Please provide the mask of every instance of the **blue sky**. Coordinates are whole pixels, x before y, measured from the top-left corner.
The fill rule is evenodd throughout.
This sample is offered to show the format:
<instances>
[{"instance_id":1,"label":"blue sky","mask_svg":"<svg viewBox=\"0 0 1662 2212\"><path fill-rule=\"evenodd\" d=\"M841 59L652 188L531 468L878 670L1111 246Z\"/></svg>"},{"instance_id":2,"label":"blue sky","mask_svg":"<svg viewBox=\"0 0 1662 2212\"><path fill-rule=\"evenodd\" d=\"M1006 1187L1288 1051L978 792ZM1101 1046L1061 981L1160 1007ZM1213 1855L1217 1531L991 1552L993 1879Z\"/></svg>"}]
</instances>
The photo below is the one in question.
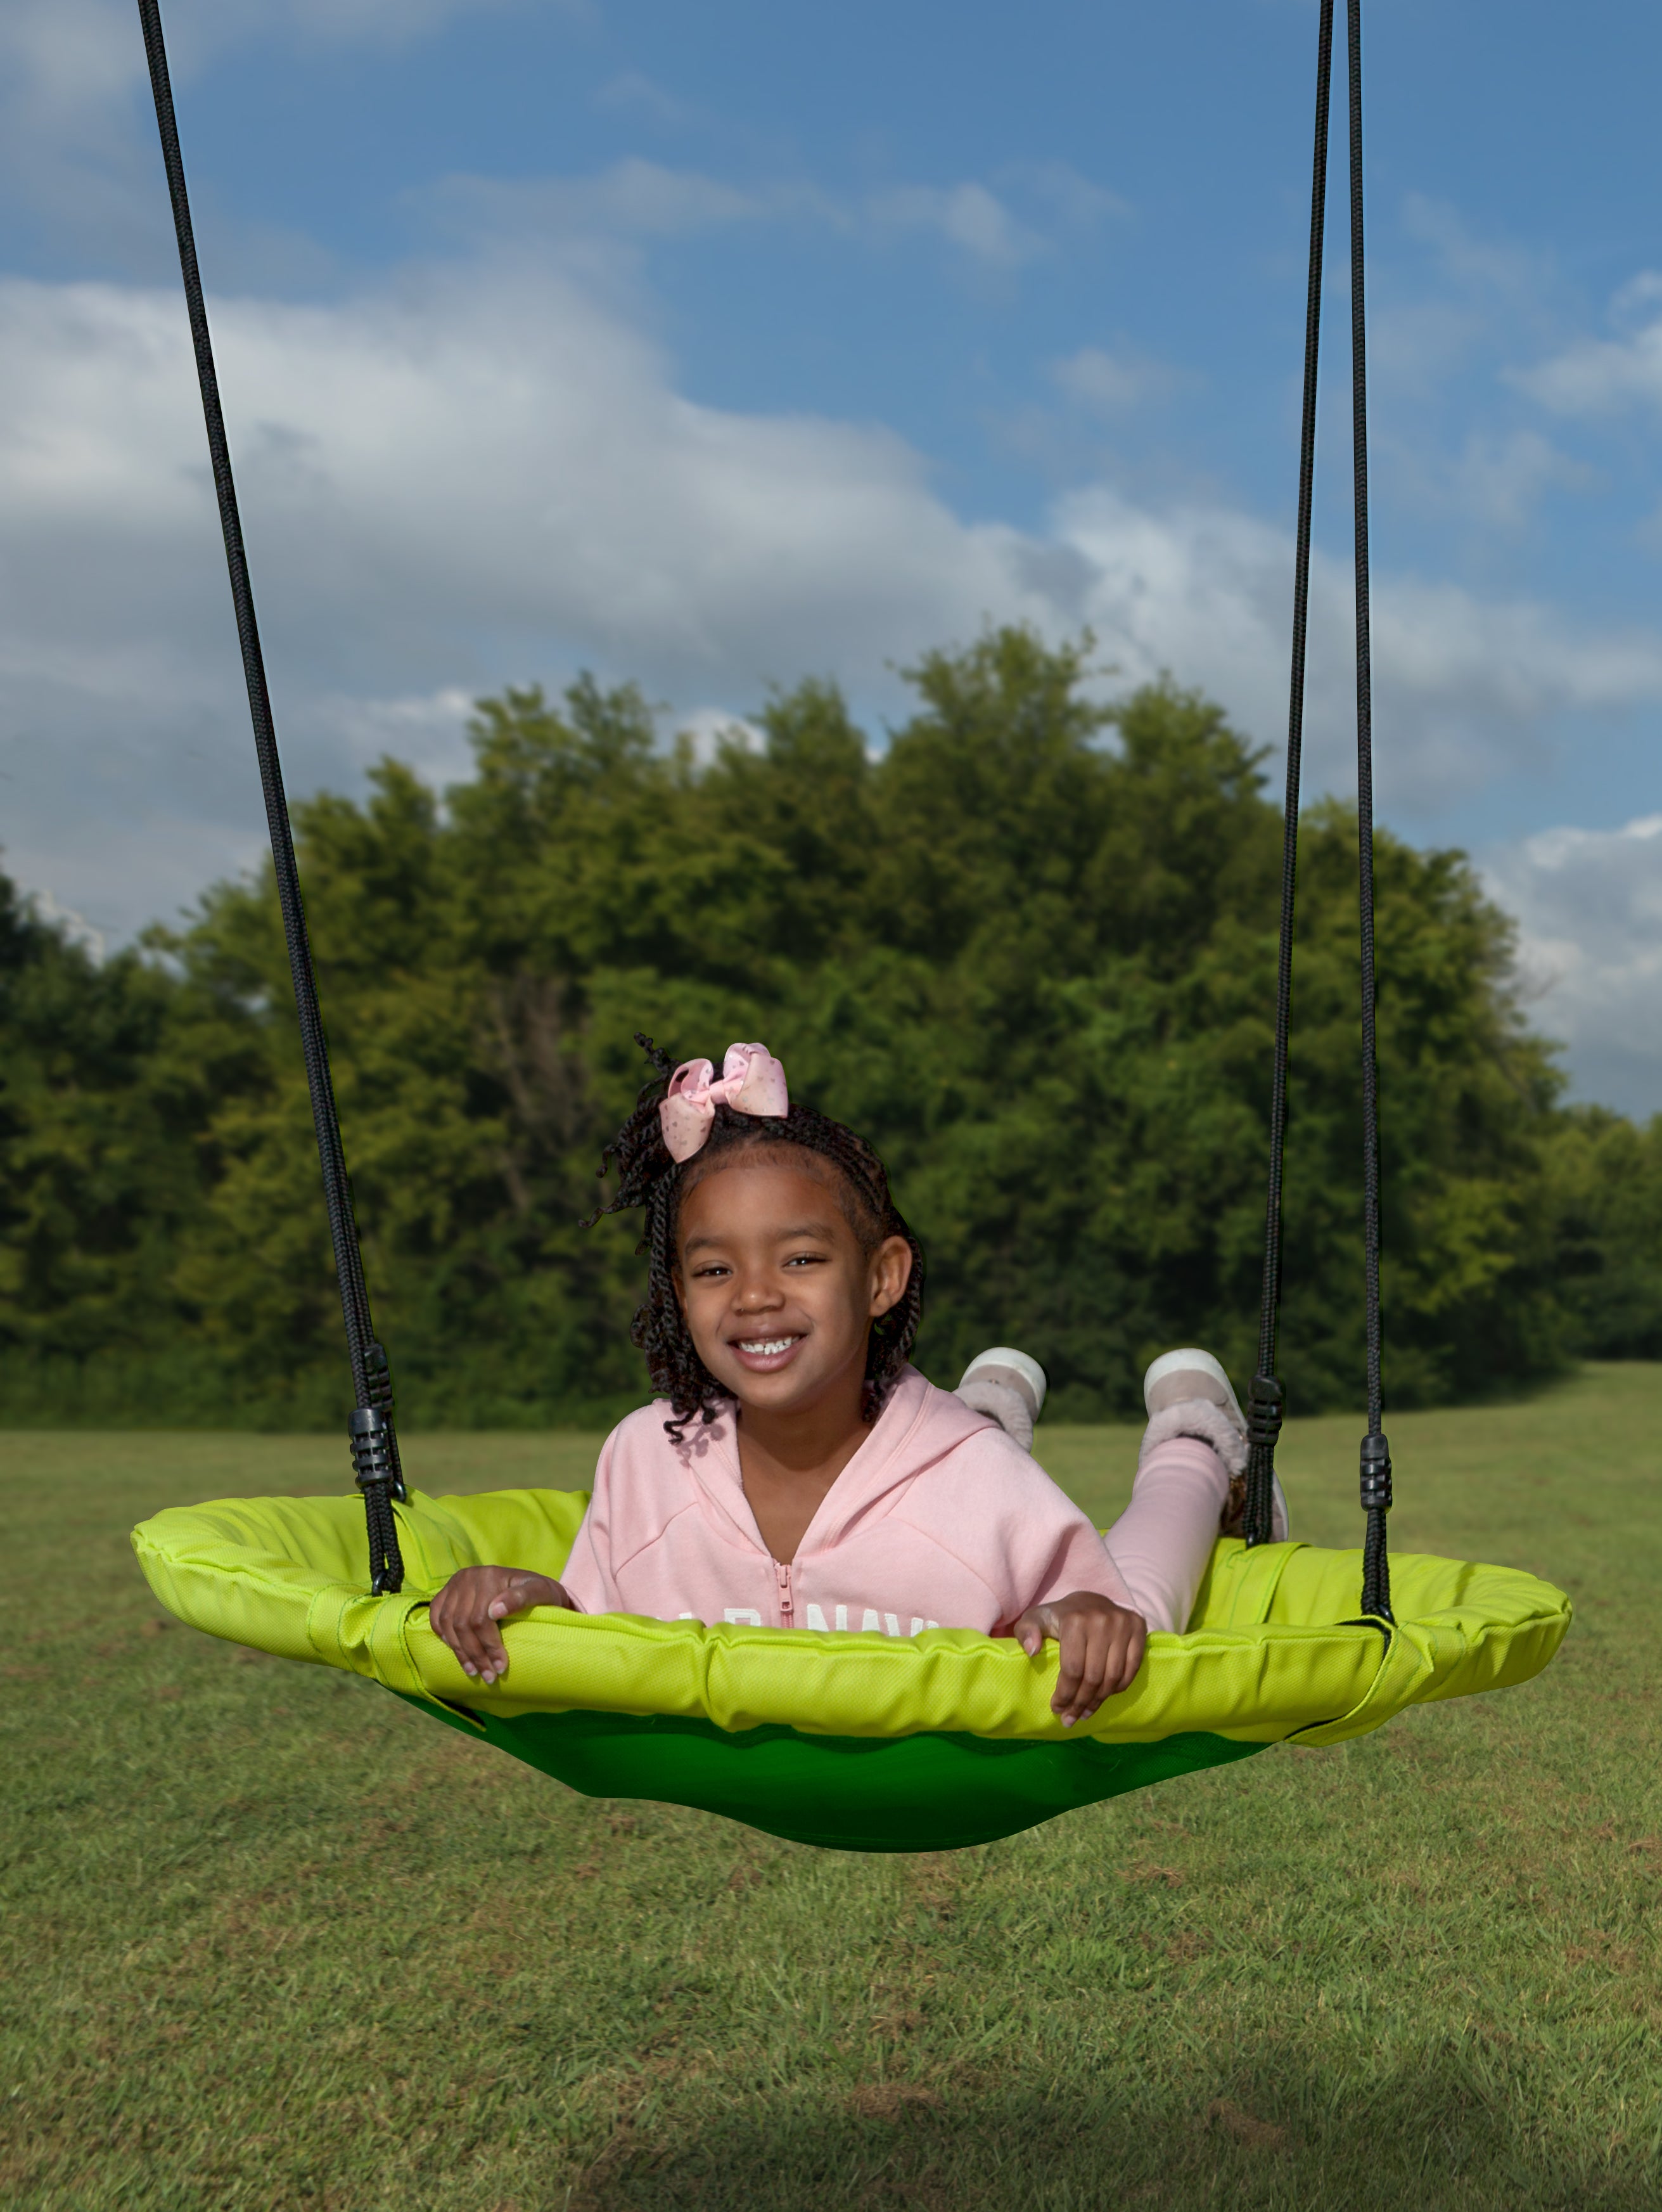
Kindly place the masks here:
<instances>
[{"instance_id":1,"label":"blue sky","mask_svg":"<svg viewBox=\"0 0 1662 2212\"><path fill-rule=\"evenodd\" d=\"M971 0L782 7L738 0L180 0L167 10L185 139L291 781L352 787L382 749L455 774L467 697L508 681L638 675L676 720L707 731L808 671L840 677L874 732L905 709L895 662L1010 616L1062 634L1089 620L1121 684L1166 668L1213 691L1265 743L1283 726L1316 9L1305 0L1183 0L1162 9L1054 0L1040 14ZM1410 836L1468 846L1522 926L1522 967L1540 1022L1567 1042L1579 1091L1646 1113L1662 1105L1662 172L1653 123L1662 18L1625 0L1561 8L1370 0L1366 9L1378 734L1382 813ZM134 11L122 0L0 0L0 837L21 881L115 938L255 854L259 823ZM1348 348L1342 202L1332 201L1312 689L1313 783L1347 784Z\"/></svg>"}]
</instances>

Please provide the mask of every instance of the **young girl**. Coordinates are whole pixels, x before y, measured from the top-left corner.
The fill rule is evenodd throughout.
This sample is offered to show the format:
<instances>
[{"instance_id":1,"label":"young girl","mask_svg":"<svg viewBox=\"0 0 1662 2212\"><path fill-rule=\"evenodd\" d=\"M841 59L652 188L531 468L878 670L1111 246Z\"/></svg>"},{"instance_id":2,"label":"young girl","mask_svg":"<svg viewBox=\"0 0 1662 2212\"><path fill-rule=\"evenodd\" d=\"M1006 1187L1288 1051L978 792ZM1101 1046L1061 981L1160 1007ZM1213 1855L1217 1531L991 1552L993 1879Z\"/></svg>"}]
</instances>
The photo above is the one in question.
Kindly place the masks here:
<instances>
[{"instance_id":1,"label":"young girl","mask_svg":"<svg viewBox=\"0 0 1662 2212\"><path fill-rule=\"evenodd\" d=\"M604 1212L644 1206L649 1290L633 1328L659 1399L622 1421L601 1449L591 1504L561 1581L510 1565L462 1570L432 1601L431 1622L470 1675L488 1685L508 1669L498 1624L531 1606L901 1636L945 1625L1018 1638L1032 1657L1053 1638L1061 1663L1052 1708L1070 1726L1134 1680L1149 1629L1182 1630L1245 1455L1244 1424L1222 1370L1204 1352L1170 1353L1150 1368L1145 1395L1152 1415L1131 1504L1106 1542L998 1419L930 1383L907 1363L921 1313L922 1252L893 1203L882 1162L852 1131L790 1099L783 1068L759 1043L731 1047L719 1079L706 1060L678 1066L641 1037L658 1071L615 1144L622 1188ZM1042 1399L1043 1373L1017 1352L977 1360L961 1387L1017 1430Z\"/></svg>"}]
</instances>

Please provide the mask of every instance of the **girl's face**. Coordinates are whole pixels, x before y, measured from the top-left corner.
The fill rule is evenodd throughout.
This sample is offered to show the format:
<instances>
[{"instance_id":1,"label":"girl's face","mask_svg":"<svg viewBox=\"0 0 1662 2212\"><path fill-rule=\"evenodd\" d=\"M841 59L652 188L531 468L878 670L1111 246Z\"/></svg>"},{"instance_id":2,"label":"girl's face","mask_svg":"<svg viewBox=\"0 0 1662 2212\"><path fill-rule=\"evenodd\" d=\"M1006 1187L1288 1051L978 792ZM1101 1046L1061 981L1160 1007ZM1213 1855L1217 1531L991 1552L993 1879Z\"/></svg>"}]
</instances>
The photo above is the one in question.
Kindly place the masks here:
<instances>
[{"instance_id":1,"label":"girl's face","mask_svg":"<svg viewBox=\"0 0 1662 2212\"><path fill-rule=\"evenodd\" d=\"M677 1234L678 1294L695 1345L709 1373L743 1405L779 1414L808 1410L830 1394L852 1387L857 1407L870 1323L900 1300L909 1280L913 1255L904 1238L891 1236L868 1255L825 1178L810 1168L761 1154L744 1156L703 1177L682 1200Z\"/></svg>"}]
</instances>

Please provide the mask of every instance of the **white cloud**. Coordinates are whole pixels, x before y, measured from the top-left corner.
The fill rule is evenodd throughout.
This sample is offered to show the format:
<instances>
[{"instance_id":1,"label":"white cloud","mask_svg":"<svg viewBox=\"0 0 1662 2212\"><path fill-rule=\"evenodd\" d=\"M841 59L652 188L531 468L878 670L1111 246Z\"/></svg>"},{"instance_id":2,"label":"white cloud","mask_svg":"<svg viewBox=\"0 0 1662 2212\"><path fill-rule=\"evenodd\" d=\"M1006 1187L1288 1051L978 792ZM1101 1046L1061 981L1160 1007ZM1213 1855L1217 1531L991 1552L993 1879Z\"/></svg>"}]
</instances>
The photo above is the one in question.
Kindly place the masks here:
<instances>
[{"instance_id":1,"label":"white cloud","mask_svg":"<svg viewBox=\"0 0 1662 2212\"><path fill-rule=\"evenodd\" d=\"M1127 218L1132 212L1131 204L1119 195L1088 179L1065 162L1054 161L1034 164L1015 164L1000 170L995 181L1016 185L1049 206L1060 220L1080 229L1094 228L1107 221Z\"/></svg>"},{"instance_id":2,"label":"white cloud","mask_svg":"<svg viewBox=\"0 0 1662 2212\"><path fill-rule=\"evenodd\" d=\"M676 716L676 727L691 740L695 758L703 763L713 761L724 744L755 754L766 751L766 733L758 725L721 708L704 707Z\"/></svg>"},{"instance_id":3,"label":"white cloud","mask_svg":"<svg viewBox=\"0 0 1662 2212\"><path fill-rule=\"evenodd\" d=\"M1371 593L1377 787L1382 803L1411 821L1483 785L1539 749L1552 718L1569 711L1599 713L1662 698L1662 637L1647 631L1583 633L1538 604L1483 600L1453 584L1376 573ZM1100 488L1065 499L1057 510L1058 537L1080 557L1077 593L1052 592L1071 614L1090 622L1127 681L1142 681L1167 668L1220 697L1259 738L1275 738L1285 729L1292 562L1287 538L1252 516L1221 507L1191 505L1156 512ZM1354 602L1350 567L1318 551L1313 560L1305 741L1311 788L1354 788Z\"/></svg>"},{"instance_id":4,"label":"white cloud","mask_svg":"<svg viewBox=\"0 0 1662 2212\"><path fill-rule=\"evenodd\" d=\"M594 105L602 110L639 116L665 128L680 128L700 119L700 112L640 71L626 70L610 79L594 94Z\"/></svg>"},{"instance_id":5,"label":"white cloud","mask_svg":"<svg viewBox=\"0 0 1662 2212\"><path fill-rule=\"evenodd\" d=\"M237 6L227 6L227 0L197 0L193 12L198 22L218 19L221 37L235 29L246 36L270 30L325 43L402 46L437 31L455 16L504 9L513 0L239 0ZM593 13L585 0L552 0L560 11L583 20Z\"/></svg>"},{"instance_id":6,"label":"white cloud","mask_svg":"<svg viewBox=\"0 0 1662 2212\"><path fill-rule=\"evenodd\" d=\"M41 921L56 927L62 937L88 952L94 963L102 963L107 950L106 935L74 908L63 906L49 890L33 894L27 903Z\"/></svg>"},{"instance_id":7,"label":"white cloud","mask_svg":"<svg viewBox=\"0 0 1662 2212\"><path fill-rule=\"evenodd\" d=\"M811 417L748 416L694 406L674 392L660 357L632 328L567 279L500 263L483 271L441 273L329 308L215 301L213 314L253 571L293 788L337 780L377 749L385 708L348 714L343 701L398 701L570 672L583 661L644 678L655 696L742 703L808 668L885 683L884 663L1001 611L1043 617L1047 603L1011 576L1012 532L965 528L928 490L920 459L890 434ZM182 308L171 291L0 283L0 752L12 866L117 932L242 858L257 812L239 674Z\"/></svg>"},{"instance_id":8,"label":"white cloud","mask_svg":"<svg viewBox=\"0 0 1662 2212\"><path fill-rule=\"evenodd\" d=\"M136 14L110 0L13 0L0 15L0 55L4 57L7 76L21 105L25 98L39 117L58 120L84 106L108 102L124 93L143 70L143 54Z\"/></svg>"},{"instance_id":9,"label":"white cloud","mask_svg":"<svg viewBox=\"0 0 1662 2212\"><path fill-rule=\"evenodd\" d=\"M385 748L444 778L462 764L466 700L507 681L561 681L586 664L725 724L774 682L834 673L870 713L899 702L894 665L993 619L1028 619L1054 635L1089 621L1124 683L1168 670L1218 695L1250 731L1273 739L1284 725L1291 551L1282 532L1217 503L1156 507L1100 487L1061 500L1042 531L963 521L934 494L921 455L890 432L814 416L745 414L691 404L640 330L579 276L504 253L476 265L426 271L326 307L220 300L212 308L257 592L293 789L347 782ZM183 312L173 289L0 283L0 763L11 867L116 934L257 851L260 815ZM1482 600L1447 585L1385 575L1375 592L1381 798L1401 811L1475 786L1540 743L1552 717L1662 697L1662 642L1648 632L1586 634L1533 605ZM1322 558L1315 566L1310 723L1312 788L1348 780L1350 581L1344 566Z\"/></svg>"},{"instance_id":10,"label":"white cloud","mask_svg":"<svg viewBox=\"0 0 1662 2212\"><path fill-rule=\"evenodd\" d=\"M1450 474L1447 488L1454 510L1464 518L1495 530L1515 532L1528 526L1544 495L1554 487L1581 492L1593 488L1598 480L1594 471L1562 453L1537 431L1527 429L1497 436L1475 432L1468 440Z\"/></svg>"},{"instance_id":11,"label":"white cloud","mask_svg":"<svg viewBox=\"0 0 1662 2212\"><path fill-rule=\"evenodd\" d=\"M0 179L45 234L94 253L100 264L154 276L168 264L172 242L155 140L142 36L130 0L0 0ZM635 158L592 176L515 181L461 176L408 195L409 204L476 234L676 238L731 222L804 219L866 240L903 233L931 234L983 269L1012 270L1054 249L985 184L971 179L943 185L903 184L843 201L799 179L773 179L746 189ZM440 31L452 18L518 5L518 0L169 0L166 26L173 84L186 87L233 49L253 44L401 47ZM284 231L223 222L210 195L197 195L197 233L212 246L232 233L238 267L294 286L323 276L330 258L313 240ZM1013 168L1009 179L1065 228L1089 228L1122 204L1060 162ZM683 125L695 115L639 72L625 72L600 90L597 104ZM590 18L593 0L543 0L570 17Z\"/></svg>"},{"instance_id":12,"label":"white cloud","mask_svg":"<svg viewBox=\"0 0 1662 2212\"><path fill-rule=\"evenodd\" d=\"M0 173L28 216L55 236L92 245L102 259L131 268L154 268L172 242L149 106L148 72L139 21L130 0L0 0ZM263 39L330 46L399 46L434 33L453 16L508 5L511 0L169 0L164 15L170 74L176 89L187 85L226 51ZM584 0L558 0L573 12L583 13Z\"/></svg>"},{"instance_id":13,"label":"white cloud","mask_svg":"<svg viewBox=\"0 0 1662 2212\"><path fill-rule=\"evenodd\" d=\"M1421 251L1413 257L1411 278L1393 254L1377 255L1369 283L1368 372L1370 386L1385 417L1444 398L1458 378L1481 368L1499 344L1540 344L1556 288L1550 258L1511 240L1482 236L1452 207L1411 192L1402 201L1398 221L1401 235ZM1335 335L1348 321L1348 269L1330 246L1329 287L1333 295Z\"/></svg>"},{"instance_id":14,"label":"white cloud","mask_svg":"<svg viewBox=\"0 0 1662 2212\"><path fill-rule=\"evenodd\" d=\"M671 239L731 224L802 213L836 216L829 204L805 188L776 185L756 190L743 190L694 171L671 168L633 156L591 176L509 181L472 176L455 176L410 197L414 202L470 237L498 246L508 240L597 235Z\"/></svg>"},{"instance_id":15,"label":"white cloud","mask_svg":"<svg viewBox=\"0 0 1662 2212\"><path fill-rule=\"evenodd\" d=\"M379 698L339 694L318 698L313 710L319 722L337 732L343 760L361 770L390 756L413 769L428 785L439 787L467 775L472 763L465 732L476 702L470 692L447 685L426 695Z\"/></svg>"},{"instance_id":16,"label":"white cloud","mask_svg":"<svg viewBox=\"0 0 1662 2212\"><path fill-rule=\"evenodd\" d=\"M1553 275L1552 262L1539 251L1510 240L1481 236L1456 207L1422 193L1410 191L1402 201L1401 221L1404 234L1428 248L1439 272L1464 295L1484 294L1508 302L1527 313L1536 311Z\"/></svg>"},{"instance_id":17,"label":"white cloud","mask_svg":"<svg viewBox=\"0 0 1662 2212\"><path fill-rule=\"evenodd\" d=\"M1375 480L1387 483L1392 503L1445 530L1453 525L1467 544L1478 532L1491 556L1498 540L1517 539L1537 525L1544 503L1553 492L1595 496L1610 489L1606 472L1566 453L1535 429L1470 430L1454 451L1441 449L1435 439L1407 435L1398 422L1392 435L1374 440Z\"/></svg>"},{"instance_id":18,"label":"white cloud","mask_svg":"<svg viewBox=\"0 0 1662 2212\"><path fill-rule=\"evenodd\" d=\"M411 204L476 246L494 252L513 241L543 249L594 240L671 240L741 223L802 222L846 238L877 242L907 234L937 239L984 270L1011 270L1054 251L1050 240L1022 221L986 185L970 180L947 186L901 185L853 198L840 198L801 178L775 177L738 187L701 173L632 155L592 174L510 180L468 175L452 176L408 197ZM1077 220L1070 211L1054 210L1061 220Z\"/></svg>"},{"instance_id":19,"label":"white cloud","mask_svg":"<svg viewBox=\"0 0 1662 2212\"><path fill-rule=\"evenodd\" d=\"M998 197L980 183L967 182L945 187L907 185L874 194L867 203L869 216L879 227L935 232L974 260L993 267L1015 268L1050 251L1045 240L1017 219Z\"/></svg>"},{"instance_id":20,"label":"white cloud","mask_svg":"<svg viewBox=\"0 0 1662 2212\"><path fill-rule=\"evenodd\" d=\"M146 76L144 52L136 12L120 0L9 0L0 16L0 46L19 96L33 105L47 104L58 114L109 100ZM433 33L455 16L501 8L510 0L168 0L163 18L173 76L192 75L210 55L236 44L269 36L342 44L401 45Z\"/></svg>"},{"instance_id":21,"label":"white cloud","mask_svg":"<svg viewBox=\"0 0 1662 2212\"><path fill-rule=\"evenodd\" d=\"M1610 415L1635 405L1662 406L1662 314L1657 306L1662 296L1662 276L1647 271L1625 286L1612 305L1614 319L1634 325L1609 338L1582 337L1530 368L1513 372L1512 381L1541 404L1564 416Z\"/></svg>"},{"instance_id":22,"label":"white cloud","mask_svg":"<svg viewBox=\"0 0 1662 2212\"><path fill-rule=\"evenodd\" d=\"M1576 1093L1643 1116L1662 1110L1662 816L1650 816L1610 832L1561 826L1484 855L1486 885L1519 924L1519 967L1534 1020L1567 1044Z\"/></svg>"},{"instance_id":23,"label":"white cloud","mask_svg":"<svg viewBox=\"0 0 1662 2212\"><path fill-rule=\"evenodd\" d=\"M1085 348L1051 364L1051 380L1072 400L1095 413L1113 417L1168 392L1174 380L1173 372L1164 365L1132 353L1112 353L1099 348Z\"/></svg>"}]
</instances>

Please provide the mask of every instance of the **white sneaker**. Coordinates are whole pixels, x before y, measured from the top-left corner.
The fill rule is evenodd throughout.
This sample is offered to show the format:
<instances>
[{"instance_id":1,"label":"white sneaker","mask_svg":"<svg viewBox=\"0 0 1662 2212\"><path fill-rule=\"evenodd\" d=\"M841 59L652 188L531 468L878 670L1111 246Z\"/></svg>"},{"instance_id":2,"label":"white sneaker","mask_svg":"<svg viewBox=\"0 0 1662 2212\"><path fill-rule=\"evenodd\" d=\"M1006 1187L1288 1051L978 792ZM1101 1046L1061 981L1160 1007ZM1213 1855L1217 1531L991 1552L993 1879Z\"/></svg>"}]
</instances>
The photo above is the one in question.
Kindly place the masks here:
<instances>
[{"instance_id":1,"label":"white sneaker","mask_svg":"<svg viewBox=\"0 0 1662 2212\"><path fill-rule=\"evenodd\" d=\"M1034 1425L1046 1396L1047 1382L1043 1368L1027 1354L1010 1347L996 1346L983 1352L970 1362L954 1395L967 1406L995 1420L1023 1449L1031 1452Z\"/></svg>"},{"instance_id":2,"label":"white sneaker","mask_svg":"<svg viewBox=\"0 0 1662 2212\"><path fill-rule=\"evenodd\" d=\"M1216 1449L1233 1479L1244 1476L1249 1453L1247 1424L1226 1372L1213 1355L1197 1347L1186 1347L1162 1355L1151 1363L1144 1376L1143 1396L1149 1420L1139 1453L1139 1462L1155 1445L1177 1436L1188 1436L1207 1443ZM1287 1541L1289 1531L1288 1508L1278 1477L1272 1477L1271 1540Z\"/></svg>"}]
</instances>

